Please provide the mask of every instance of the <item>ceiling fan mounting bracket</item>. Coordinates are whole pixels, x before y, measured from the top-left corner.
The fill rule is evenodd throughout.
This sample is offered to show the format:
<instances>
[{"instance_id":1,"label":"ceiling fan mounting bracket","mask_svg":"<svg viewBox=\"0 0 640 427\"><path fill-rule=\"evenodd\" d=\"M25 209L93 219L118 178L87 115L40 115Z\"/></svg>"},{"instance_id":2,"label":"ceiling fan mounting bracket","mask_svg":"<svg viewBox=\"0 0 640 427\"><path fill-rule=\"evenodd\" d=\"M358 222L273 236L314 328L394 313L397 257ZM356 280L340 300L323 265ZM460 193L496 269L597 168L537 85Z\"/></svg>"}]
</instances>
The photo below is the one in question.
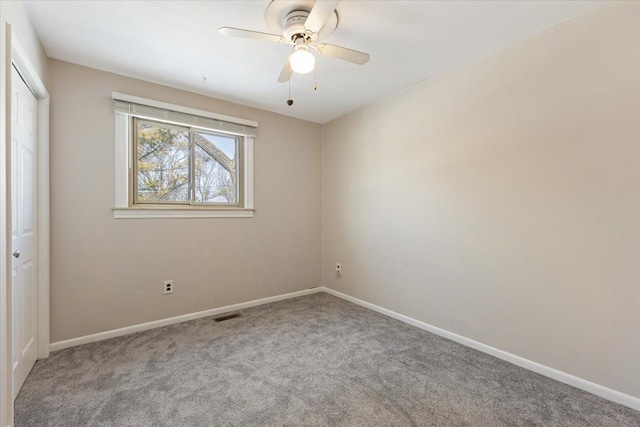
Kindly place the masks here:
<instances>
[{"instance_id":1,"label":"ceiling fan mounting bracket","mask_svg":"<svg viewBox=\"0 0 640 427\"><path fill-rule=\"evenodd\" d=\"M286 15L284 27L285 27L284 33L284 37L294 42L301 38L311 41L314 35L314 34L307 31L304 26L306 20L309 15L309 11L295 10Z\"/></svg>"},{"instance_id":2,"label":"ceiling fan mounting bracket","mask_svg":"<svg viewBox=\"0 0 640 427\"><path fill-rule=\"evenodd\" d=\"M281 34L288 40L294 41L304 35L307 44L325 38L336 30L338 23L338 16L336 11L333 11L319 32L315 33L310 33L304 29L304 24L315 3L313 0L300 0L295 2L283 1L272 1L268 6L265 12L265 21L268 27L276 34Z\"/></svg>"}]
</instances>

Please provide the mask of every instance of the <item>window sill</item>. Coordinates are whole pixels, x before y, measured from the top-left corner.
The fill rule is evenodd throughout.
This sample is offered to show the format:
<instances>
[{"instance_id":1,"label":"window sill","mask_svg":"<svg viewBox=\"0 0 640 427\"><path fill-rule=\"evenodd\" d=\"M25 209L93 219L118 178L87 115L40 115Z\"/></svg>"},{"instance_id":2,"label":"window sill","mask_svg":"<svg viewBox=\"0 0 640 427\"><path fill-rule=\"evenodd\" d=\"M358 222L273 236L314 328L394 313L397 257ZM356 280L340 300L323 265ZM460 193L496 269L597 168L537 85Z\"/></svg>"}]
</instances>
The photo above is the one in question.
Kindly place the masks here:
<instances>
[{"instance_id":1,"label":"window sill","mask_svg":"<svg viewBox=\"0 0 640 427\"><path fill-rule=\"evenodd\" d=\"M254 209L230 208L213 208L189 207L185 208L165 207L118 207L113 209L115 219L159 218L250 218L254 216Z\"/></svg>"}]
</instances>

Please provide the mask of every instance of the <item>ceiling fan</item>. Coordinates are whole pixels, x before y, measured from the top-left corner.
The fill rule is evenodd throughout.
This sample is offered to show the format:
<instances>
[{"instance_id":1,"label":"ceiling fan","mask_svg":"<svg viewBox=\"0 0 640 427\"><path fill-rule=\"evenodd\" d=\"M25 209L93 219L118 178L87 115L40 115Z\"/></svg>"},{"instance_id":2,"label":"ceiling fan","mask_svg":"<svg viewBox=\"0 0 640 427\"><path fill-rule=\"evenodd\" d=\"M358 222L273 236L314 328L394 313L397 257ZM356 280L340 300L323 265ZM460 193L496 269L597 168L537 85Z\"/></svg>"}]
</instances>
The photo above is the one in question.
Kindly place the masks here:
<instances>
[{"instance_id":1,"label":"ceiling fan","mask_svg":"<svg viewBox=\"0 0 640 427\"><path fill-rule=\"evenodd\" d=\"M219 32L226 36L240 37L293 45L292 53L288 57L277 80L281 84L289 81L293 73L305 74L315 70L315 57L311 51L315 51L320 54L350 62L355 64L362 65L368 62L370 57L367 53L325 43L316 43L336 30L338 22L336 8L340 1L325 0L309 1L295 1L273 0L268 6L265 13L265 20L270 29L281 35L229 27L219 27Z\"/></svg>"}]
</instances>

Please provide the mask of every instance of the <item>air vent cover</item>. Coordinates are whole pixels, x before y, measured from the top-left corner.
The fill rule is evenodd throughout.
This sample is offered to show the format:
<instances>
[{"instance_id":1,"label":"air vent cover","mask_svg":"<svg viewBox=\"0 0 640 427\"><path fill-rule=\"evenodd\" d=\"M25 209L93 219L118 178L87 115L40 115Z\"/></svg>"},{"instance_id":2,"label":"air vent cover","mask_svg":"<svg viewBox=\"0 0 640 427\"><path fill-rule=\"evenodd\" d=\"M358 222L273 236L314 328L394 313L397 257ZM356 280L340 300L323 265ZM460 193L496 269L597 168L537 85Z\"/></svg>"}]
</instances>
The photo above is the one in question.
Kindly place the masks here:
<instances>
[{"instance_id":1,"label":"air vent cover","mask_svg":"<svg viewBox=\"0 0 640 427\"><path fill-rule=\"evenodd\" d=\"M236 318L242 317L242 315L238 313L234 313L236 314L232 314L220 317L213 319L217 322L220 322Z\"/></svg>"}]
</instances>

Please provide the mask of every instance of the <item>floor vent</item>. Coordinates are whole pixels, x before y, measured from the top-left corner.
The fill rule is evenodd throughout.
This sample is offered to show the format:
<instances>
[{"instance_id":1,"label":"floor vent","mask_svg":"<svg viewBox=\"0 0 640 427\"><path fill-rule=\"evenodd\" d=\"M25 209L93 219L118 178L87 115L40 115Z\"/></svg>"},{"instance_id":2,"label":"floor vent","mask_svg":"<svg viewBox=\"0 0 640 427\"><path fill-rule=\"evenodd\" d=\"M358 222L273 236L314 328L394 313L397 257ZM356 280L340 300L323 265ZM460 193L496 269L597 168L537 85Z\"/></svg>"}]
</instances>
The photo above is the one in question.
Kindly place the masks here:
<instances>
[{"instance_id":1,"label":"floor vent","mask_svg":"<svg viewBox=\"0 0 640 427\"><path fill-rule=\"evenodd\" d=\"M238 313L233 314L220 317L213 319L217 322L220 322L236 318L242 317L242 315Z\"/></svg>"}]
</instances>

